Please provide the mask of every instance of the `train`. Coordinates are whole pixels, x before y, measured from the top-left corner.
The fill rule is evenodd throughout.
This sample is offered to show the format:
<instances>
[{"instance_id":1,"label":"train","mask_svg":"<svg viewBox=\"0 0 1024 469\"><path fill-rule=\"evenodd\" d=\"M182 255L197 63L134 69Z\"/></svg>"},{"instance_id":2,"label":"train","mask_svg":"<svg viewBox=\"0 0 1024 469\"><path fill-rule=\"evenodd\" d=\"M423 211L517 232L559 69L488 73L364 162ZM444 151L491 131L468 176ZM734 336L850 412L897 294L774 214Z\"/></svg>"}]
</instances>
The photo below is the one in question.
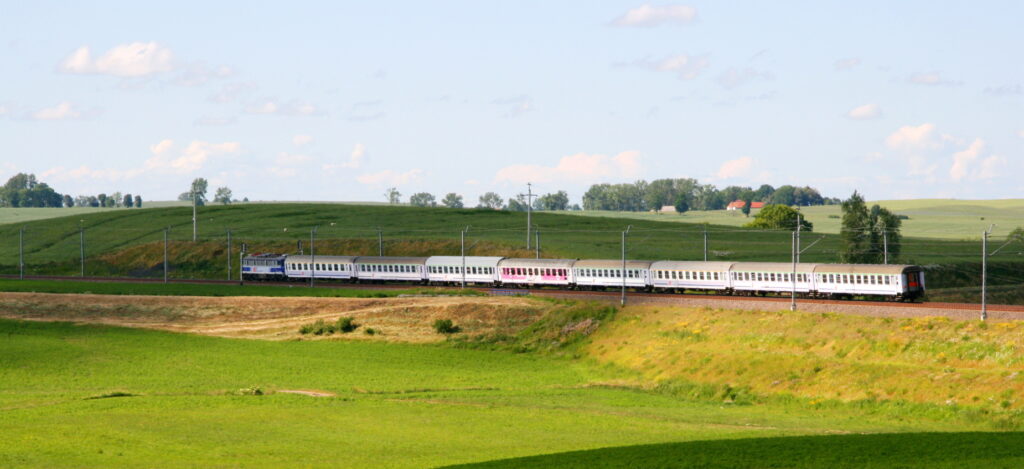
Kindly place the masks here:
<instances>
[{"instance_id":1,"label":"train","mask_svg":"<svg viewBox=\"0 0 1024 469\"><path fill-rule=\"evenodd\" d=\"M615 260L514 258L487 256L382 257L376 256L293 255L264 253L243 256L241 270L242 281L301 281L310 279L356 283L398 283L422 285L466 285L506 288L527 288L550 287L578 290L608 290L626 288L635 291L671 293L695 292L728 295L759 296L795 293L802 297L835 299L874 298L895 301L915 301L925 294L924 270L916 265L745 262L657 261Z\"/></svg>"}]
</instances>

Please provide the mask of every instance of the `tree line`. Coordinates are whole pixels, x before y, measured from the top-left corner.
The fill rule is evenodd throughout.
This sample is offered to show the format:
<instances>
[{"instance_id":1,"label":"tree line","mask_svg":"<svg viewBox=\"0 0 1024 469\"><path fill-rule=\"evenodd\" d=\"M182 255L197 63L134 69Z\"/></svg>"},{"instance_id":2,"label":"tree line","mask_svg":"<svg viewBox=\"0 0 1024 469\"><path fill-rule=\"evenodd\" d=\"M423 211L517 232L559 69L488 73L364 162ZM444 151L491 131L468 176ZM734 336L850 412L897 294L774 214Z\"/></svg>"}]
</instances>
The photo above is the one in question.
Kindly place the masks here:
<instances>
[{"instance_id":1,"label":"tree line","mask_svg":"<svg viewBox=\"0 0 1024 469\"><path fill-rule=\"evenodd\" d=\"M110 194L102 193L95 195L81 195L74 197L68 194L61 194L57 192L44 182L40 182L34 174L18 173L10 178L0 189L0 207L103 207L125 207L129 208L142 206L142 199L141 195L124 194L117 192Z\"/></svg>"},{"instance_id":2,"label":"tree line","mask_svg":"<svg viewBox=\"0 0 1024 469\"><path fill-rule=\"evenodd\" d=\"M718 210L725 209L729 203L739 200L746 202L745 206L749 207L751 202L763 202L769 204L792 206L828 205L841 203L838 198L823 197L817 189L807 186L801 187L789 185L784 185L777 188L767 184L762 185L756 189L740 186L728 186L722 190L711 184L701 184L698 180L691 178L680 178L676 179L660 179L649 182L642 180L632 183L610 184L593 184L583 196L583 209L588 210L644 211L651 210L659 210L665 206L672 206L680 213L690 210Z\"/></svg>"},{"instance_id":3,"label":"tree line","mask_svg":"<svg viewBox=\"0 0 1024 469\"><path fill-rule=\"evenodd\" d=\"M528 203L525 196L519 195L509 198L506 203L505 198L494 192L487 192L479 197L476 208L497 210L524 211L528 210ZM462 195L453 192L446 194L439 202L433 194L425 192L411 194L408 201L409 205L421 207L432 207L443 206L449 208L465 208L464 199ZM579 204L570 206L568 193L562 190L553 193L538 195L532 204L532 210L580 210ZM392 187L385 192L384 196L389 204L402 204L402 194L396 188Z\"/></svg>"}]
</instances>

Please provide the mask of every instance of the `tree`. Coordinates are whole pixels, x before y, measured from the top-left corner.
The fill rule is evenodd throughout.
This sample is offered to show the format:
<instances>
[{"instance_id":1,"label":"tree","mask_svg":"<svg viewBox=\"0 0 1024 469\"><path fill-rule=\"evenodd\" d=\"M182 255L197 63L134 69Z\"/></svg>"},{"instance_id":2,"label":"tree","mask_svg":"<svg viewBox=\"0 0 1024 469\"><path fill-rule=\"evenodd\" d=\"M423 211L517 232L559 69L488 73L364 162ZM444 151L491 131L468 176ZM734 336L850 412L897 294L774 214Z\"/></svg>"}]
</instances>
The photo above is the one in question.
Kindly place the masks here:
<instances>
[{"instance_id":1,"label":"tree","mask_svg":"<svg viewBox=\"0 0 1024 469\"><path fill-rule=\"evenodd\" d=\"M749 191L746 195L745 193L743 200L744 204L741 210L745 217L749 218L752 206L754 195L753 191Z\"/></svg>"},{"instance_id":2,"label":"tree","mask_svg":"<svg viewBox=\"0 0 1024 469\"><path fill-rule=\"evenodd\" d=\"M39 182L33 174L19 173L9 179L0 190L0 207L62 207L64 198L46 184Z\"/></svg>"},{"instance_id":3,"label":"tree","mask_svg":"<svg viewBox=\"0 0 1024 469\"><path fill-rule=\"evenodd\" d=\"M753 228L795 230L799 218L802 231L813 231L813 224L800 215L799 211L786 205L771 204L766 206L761 209L751 222L747 223L745 227Z\"/></svg>"},{"instance_id":4,"label":"tree","mask_svg":"<svg viewBox=\"0 0 1024 469\"><path fill-rule=\"evenodd\" d=\"M410 205L421 207L432 207L437 206L435 197L431 193L422 192L414 194L410 197Z\"/></svg>"},{"instance_id":5,"label":"tree","mask_svg":"<svg viewBox=\"0 0 1024 469\"><path fill-rule=\"evenodd\" d=\"M395 187L392 187L387 189L384 195L389 204L395 205L400 204L401 194Z\"/></svg>"},{"instance_id":6,"label":"tree","mask_svg":"<svg viewBox=\"0 0 1024 469\"><path fill-rule=\"evenodd\" d=\"M499 210L503 208L503 199L497 194L493 192L488 192L479 197L479 203L478 208L484 208L496 210Z\"/></svg>"},{"instance_id":7,"label":"tree","mask_svg":"<svg viewBox=\"0 0 1024 469\"><path fill-rule=\"evenodd\" d=\"M849 263L869 263L873 260L870 235L870 215L863 198L856 190L850 197L840 205L843 213L840 232L840 247L839 254L840 262Z\"/></svg>"},{"instance_id":8,"label":"tree","mask_svg":"<svg viewBox=\"0 0 1024 469\"><path fill-rule=\"evenodd\" d=\"M220 203L223 205L231 204L232 200L232 191L227 187L219 187L216 191L214 198L214 202Z\"/></svg>"},{"instance_id":9,"label":"tree","mask_svg":"<svg viewBox=\"0 0 1024 469\"><path fill-rule=\"evenodd\" d=\"M64 195L62 199L63 199L63 205L66 207L71 208L69 207L74 207L75 203L75 200L69 195Z\"/></svg>"},{"instance_id":10,"label":"tree","mask_svg":"<svg viewBox=\"0 0 1024 469\"><path fill-rule=\"evenodd\" d=\"M762 184L754 193L754 199L758 201L764 202L768 202L771 198L775 191L775 189L773 186L766 184Z\"/></svg>"},{"instance_id":11,"label":"tree","mask_svg":"<svg viewBox=\"0 0 1024 469\"><path fill-rule=\"evenodd\" d=\"M1011 232L1008 237L1008 240L1015 241L1019 243L1024 244L1024 227L1019 226L1012 231Z\"/></svg>"},{"instance_id":12,"label":"tree","mask_svg":"<svg viewBox=\"0 0 1024 469\"><path fill-rule=\"evenodd\" d=\"M528 210L528 206L525 200L524 196L520 195L513 198L509 198L507 206L507 210L512 211L520 212L524 212Z\"/></svg>"},{"instance_id":13,"label":"tree","mask_svg":"<svg viewBox=\"0 0 1024 469\"><path fill-rule=\"evenodd\" d=\"M141 208L142 206L142 199L140 195L136 195L134 199L134 204L135 208Z\"/></svg>"},{"instance_id":14,"label":"tree","mask_svg":"<svg viewBox=\"0 0 1024 469\"><path fill-rule=\"evenodd\" d=\"M246 197L244 197L242 201L244 203L249 203L249 199Z\"/></svg>"},{"instance_id":15,"label":"tree","mask_svg":"<svg viewBox=\"0 0 1024 469\"><path fill-rule=\"evenodd\" d=\"M121 192L117 191L110 195L111 196L107 199L112 201L112 206L119 207L123 204L123 197Z\"/></svg>"},{"instance_id":16,"label":"tree","mask_svg":"<svg viewBox=\"0 0 1024 469\"><path fill-rule=\"evenodd\" d=\"M87 205L90 207L99 207L102 205L100 205L98 197L94 196L88 196L88 201Z\"/></svg>"},{"instance_id":17,"label":"tree","mask_svg":"<svg viewBox=\"0 0 1024 469\"><path fill-rule=\"evenodd\" d=\"M192 182L189 193L190 195L189 200L195 199L194 203L198 206L205 206L207 199L208 181L204 178L195 178Z\"/></svg>"},{"instance_id":18,"label":"tree","mask_svg":"<svg viewBox=\"0 0 1024 469\"><path fill-rule=\"evenodd\" d=\"M132 208L134 204L134 200L133 196L129 193L123 197L123 201L122 205L128 208Z\"/></svg>"},{"instance_id":19,"label":"tree","mask_svg":"<svg viewBox=\"0 0 1024 469\"><path fill-rule=\"evenodd\" d=\"M871 263L880 263L884 261L886 252L888 252L889 262L897 260L901 252L901 235L900 230L902 222L896 214L876 204L869 210L869 227L871 231Z\"/></svg>"},{"instance_id":20,"label":"tree","mask_svg":"<svg viewBox=\"0 0 1024 469\"><path fill-rule=\"evenodd\" d=\"M674 206L677 212L681 214L687 212L689 209L689 205L687 201L687 197L683 194L679 194L676 198Z\"/></svg>"},{"instance_id":21,"label":"tree","mask_svg":"<svg viewBox=\"0 0 1024 469\"><path fill-rule=\"evenodd\" d=\"M463 197L453 192L454 193L449 193L442 199L442 203L445 207L450 208L463 208Z\"/></svg>"},{"instance_id":22,"label":"tree","mask_svg":"<svg viewBox=\"0 0 1024 469\"><path fill-rule=\"evenodd\" d=\"M559 192L546 194L537 198L534 204L534 209L539 210L567 210L569 203L568 194L564 191L557 191Z\"/></svg>"},{"instance_id":23,"label":"tree","mask_svg":"<svg viewBox=\"0 0 1024 469\"><path fill-rule=\"evenodd\" d=\"M96 196L100 207L106 207L107 196L105 193L101 193Z\"/></svg>"}]
</instances>

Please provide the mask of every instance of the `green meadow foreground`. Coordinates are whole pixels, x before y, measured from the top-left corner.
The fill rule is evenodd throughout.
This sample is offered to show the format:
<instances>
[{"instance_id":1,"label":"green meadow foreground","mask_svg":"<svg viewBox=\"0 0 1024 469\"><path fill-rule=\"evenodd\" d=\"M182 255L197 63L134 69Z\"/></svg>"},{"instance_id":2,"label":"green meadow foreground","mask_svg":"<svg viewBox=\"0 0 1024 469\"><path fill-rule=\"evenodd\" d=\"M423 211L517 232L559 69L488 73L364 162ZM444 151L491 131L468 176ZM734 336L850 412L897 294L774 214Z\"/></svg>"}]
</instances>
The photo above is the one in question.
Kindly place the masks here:
<instances>
[{"instance_id":1,"label":"green meadow foreground","mask_svg":"<svg viewBox=\"0 0 1024 469\"><path fill-rule=\"evenodd\" d=\"M1021 433L1024 348L1017 322L983 325L977 322L716 310L700 308L611 307L520 298L206 298L0 293L0 347L0 467L181 466L425 467L487 462L488 467L931 467L1013 467L1024 464L1024 437ZM346 335L302 336L294 325L273 340L225 338L223 325L250 316L251 327L280 327L273 319L302 320L351 314L364 327ZM449 339L421 332L416 344L403 339L402 327L427 330L433 318L452 316L465 330ZM127 324L142 320L148 329L89 324L101 321ZM158 331L184 325L201 335ZM488 319L472 323L474 308ZM370 336L361 331L378 326L382 333ZM209 309L196 308L199 301L216 302ZM68 307L85 298L92 306Z\"/></svg>"}]
</instances>

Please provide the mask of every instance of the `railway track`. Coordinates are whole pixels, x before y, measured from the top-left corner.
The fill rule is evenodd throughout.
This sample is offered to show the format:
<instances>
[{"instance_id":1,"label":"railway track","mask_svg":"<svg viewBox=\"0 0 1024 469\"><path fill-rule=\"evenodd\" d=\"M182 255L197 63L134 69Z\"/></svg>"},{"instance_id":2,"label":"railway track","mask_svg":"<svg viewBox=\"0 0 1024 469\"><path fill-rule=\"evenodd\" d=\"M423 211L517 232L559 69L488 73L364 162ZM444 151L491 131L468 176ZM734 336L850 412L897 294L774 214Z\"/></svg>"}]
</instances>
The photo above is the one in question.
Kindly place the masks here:
<instances>
[{"instance_id":1,"label":"railway track","mask_svg":"<svg viewBox=\"0 0 1024 469\"><path fill-rule=\"evenodd\" d=\"M981 305L972 303L942 303L938 302L900 303L866 300L839 300L800 298L797 305L834 305L916 309L920 310L979 311ZM773 296L734 296L728 295L627 292L628 297L634 299L642 299L644 303L673 302L680 299L697 299L713 302L767 302L787 304L791 301L789 297ZM484 293L492 293L496 290L534 295L590 299L605 301L618 301L621 295L620 291L597 291L563 290L546 288L518 289L473 286L466 288ZM164 283L162 279L123 277L91 277L35 275L24 277L28 280L44 280L100 282L144 283L155 284ZM356 284L319 281L314 288L339 288L373 290L409 289L411 285L379 284ZM205 284L238 285L239 281L231 280L199 279L173 279L168 283L187 284ZM995 305L991 304L987 306L988 312L1024 313L1024 305ZM247 285L298 286L304 284L293 282L246 282ZM432 288L456 289L456 286L433 286ZM0 275L0 278L20 278L16 275Z\"/></svg>"}]
</instances>

